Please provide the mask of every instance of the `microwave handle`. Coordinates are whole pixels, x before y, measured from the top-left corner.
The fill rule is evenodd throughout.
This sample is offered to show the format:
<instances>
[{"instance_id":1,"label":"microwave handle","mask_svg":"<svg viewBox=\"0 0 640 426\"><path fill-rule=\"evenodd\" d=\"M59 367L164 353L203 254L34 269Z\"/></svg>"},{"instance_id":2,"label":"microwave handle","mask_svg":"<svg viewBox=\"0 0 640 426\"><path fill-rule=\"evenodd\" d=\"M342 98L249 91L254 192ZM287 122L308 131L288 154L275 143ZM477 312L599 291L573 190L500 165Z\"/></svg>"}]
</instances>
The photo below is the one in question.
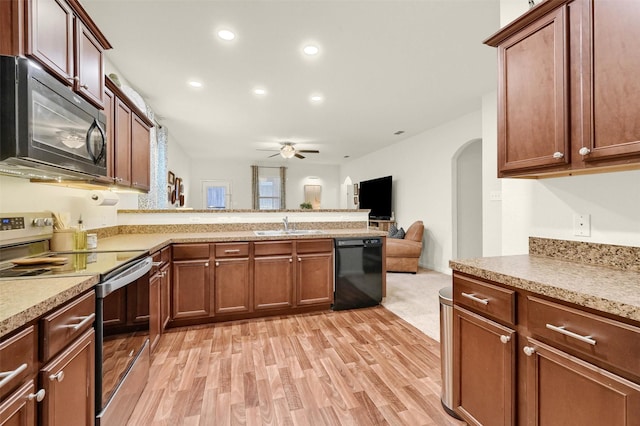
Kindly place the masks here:
<instances>
[{"instance_id":1,"label":"microwave handle","mask_svg":"<svg viewBox=\"0 0 640 426\"><path fill-rule=\"evenodd\" d=\"M92 124L88 130L86 136L86 144L87 150L91 156L94 164L101 160L105 153L106 142L106 138L105 134L103 130L98 123L96 119L94 119ZM97 129L101 136L102 143L101 145L101 149L98 155L96 156L92 149L90 142L90 137L95 128Z\"/></svg>"}]
</instances>

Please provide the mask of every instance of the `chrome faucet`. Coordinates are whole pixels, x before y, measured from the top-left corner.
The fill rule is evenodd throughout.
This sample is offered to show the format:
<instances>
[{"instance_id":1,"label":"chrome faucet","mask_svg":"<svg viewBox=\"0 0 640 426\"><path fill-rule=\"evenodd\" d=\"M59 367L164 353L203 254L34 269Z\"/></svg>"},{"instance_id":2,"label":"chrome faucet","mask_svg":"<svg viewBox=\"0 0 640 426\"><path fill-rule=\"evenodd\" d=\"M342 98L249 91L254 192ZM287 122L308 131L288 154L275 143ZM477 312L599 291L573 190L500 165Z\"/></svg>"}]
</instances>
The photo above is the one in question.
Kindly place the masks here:
<instances>
[{"instance_id":1,"label":"chrome faucet","mask_svg":"<svg viewBox=\"0 0 640 426\"><path fill-rule=\"evenodd\" d=\"M285 232L289 231L289 223L288 218L286 215L283 219L284 230Z\"/></svg>"}]
</instances>

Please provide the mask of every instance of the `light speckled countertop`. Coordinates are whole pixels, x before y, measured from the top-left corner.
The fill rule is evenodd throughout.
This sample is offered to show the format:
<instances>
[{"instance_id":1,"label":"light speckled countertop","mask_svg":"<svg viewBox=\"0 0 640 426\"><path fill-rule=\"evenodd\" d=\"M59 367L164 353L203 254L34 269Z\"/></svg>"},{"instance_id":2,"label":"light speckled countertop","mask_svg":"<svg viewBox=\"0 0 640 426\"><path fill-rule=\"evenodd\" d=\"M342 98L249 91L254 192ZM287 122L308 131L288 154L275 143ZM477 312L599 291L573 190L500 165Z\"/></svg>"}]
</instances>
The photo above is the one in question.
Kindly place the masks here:
<instances>
[{"instance_id":1,"label":"light speckled countertop","mask_svg":"<svg viewBox=\"0 0 640 426\"><path fill-rule=\"evenodd\" d=\"M528 291L640 322L640 272L632 270L624 270L542 256L526 255L517 255L457 260L452 260L449 264L453 270Z\"/></svg>"},{"instance_id":2,"label":"light speckled countertop","mask_svg":"<svg viewBox=\"0 0 640 426\"><path fill-rule=\"evenodd\" d=\"M96 285L98 281L98 276L78 276L74 277L65 277L30 279L6 280L0 281L0 337L26 324Z\"/></svg>"},{"instance_id":3,"label":"light speckled countertop","mask_svg":"<svg viewBox=\"0 0 640 426\"><path fill-rule=\"evenodd\" d=\"M44 314L98 284L98 276L75 276L68 277L17 279L12 280L0 279L0 338ZM130 234L122 234L99 239L97 250L107 251L112 250L145 250L151 253L173 243L206 243L236 241L253 241L294 239L360 237L371 237L386 236L388 233L375 229L331 229L322 234L275 236L257 236L251 231L195 233Z\"/></svg>"}]
</instances>

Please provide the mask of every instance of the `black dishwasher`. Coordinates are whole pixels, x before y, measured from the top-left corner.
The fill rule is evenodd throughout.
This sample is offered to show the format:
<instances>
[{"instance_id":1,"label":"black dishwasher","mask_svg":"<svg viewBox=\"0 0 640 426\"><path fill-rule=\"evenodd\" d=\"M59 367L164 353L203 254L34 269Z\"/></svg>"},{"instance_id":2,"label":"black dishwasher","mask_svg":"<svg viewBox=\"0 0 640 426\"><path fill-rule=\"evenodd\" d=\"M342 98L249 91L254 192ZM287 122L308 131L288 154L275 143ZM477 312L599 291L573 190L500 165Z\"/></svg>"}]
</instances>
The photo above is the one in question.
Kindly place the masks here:
<instances>
[{"instance_id":1,"label":"black dishwasher","mask_svg":"<svg viewBox=\"0 0 640 426\"><path fill-rule=\"evenodd\" d=\"M382 299L382 238L335 238L335 292L333 310L340 310L360 308L378 305Z\"/></svg>"}]
</instances>

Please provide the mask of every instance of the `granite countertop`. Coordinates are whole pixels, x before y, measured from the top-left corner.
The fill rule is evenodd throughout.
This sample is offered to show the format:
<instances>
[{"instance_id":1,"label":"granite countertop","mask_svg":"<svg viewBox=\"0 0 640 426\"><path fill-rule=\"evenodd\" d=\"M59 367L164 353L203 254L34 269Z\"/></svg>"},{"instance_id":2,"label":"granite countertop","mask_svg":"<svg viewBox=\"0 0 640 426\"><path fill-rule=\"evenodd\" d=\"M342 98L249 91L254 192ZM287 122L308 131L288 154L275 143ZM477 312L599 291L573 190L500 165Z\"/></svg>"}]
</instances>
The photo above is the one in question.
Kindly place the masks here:
<instances>
[{"instance_id":1,"label":"granite countertop","mask_svg":"<svg viewBox=\"0 0 640 426\"><path fill-rule=\"evenodd\" d=\"M0 338L93 287L98 283L98 276L77 276L73 277L49 277L8 280L0 279ZM255 241L293 239L307 239L353 237L372 237L387 236L385 231L363 229L338 229L324 230L323 234L272 236L257 236L251 231L195 233L128 234L122 234L99 239L97 250L144 250L152 253L172 243L205 243L239 241Z\"/></svg>"},{"instance_id":2,"label":"granite countertop","mask_svg":"<svg viewBox=\"0 0 640 426\"><path fill-rule=\"evenodd\" d=\"M63 277L30 279L0 280L0 338L12 331L24 325L63 304L74 297L94 287L98 282L98 276L78 276L74 277Z\"/></svg>"},{"instance_id":3,"label":"granite countertop","mask_svg":"<svg viewBox=\"0 0 640 426\"><path fill-rule=\"evenodd\" d=\"M640 272L633 270L625 270L536 255L515 255L457 260L450 261L449 265L455 271L472 275L516 288L547 296L632 320L640 322Z\"/></svg>"}]
</instances>

